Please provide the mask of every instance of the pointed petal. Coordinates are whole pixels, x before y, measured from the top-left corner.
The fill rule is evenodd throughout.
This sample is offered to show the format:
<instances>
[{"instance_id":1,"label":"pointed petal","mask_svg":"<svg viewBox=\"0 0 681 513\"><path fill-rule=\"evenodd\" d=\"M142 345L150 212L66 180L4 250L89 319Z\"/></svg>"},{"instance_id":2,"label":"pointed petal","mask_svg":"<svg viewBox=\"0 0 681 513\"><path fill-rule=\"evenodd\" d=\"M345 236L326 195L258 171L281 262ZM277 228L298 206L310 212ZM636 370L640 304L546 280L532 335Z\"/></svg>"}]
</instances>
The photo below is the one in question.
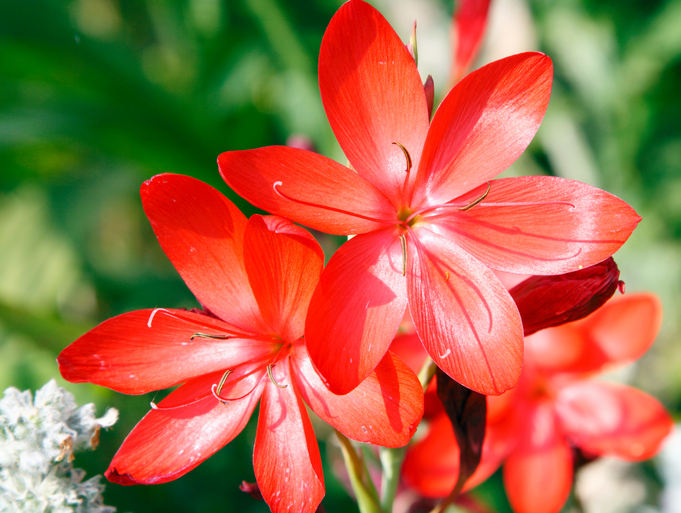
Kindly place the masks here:
<instances>
[{"instance_id":1,"label":"pointed petal","mask_svg":"<svg viewBox=\"0 0 681 513\"><path fill-rule=\"evenodd\" d=\"M407 305L406 281L403 275L403 258L400 240L394 227L384 230L356 236L343 245L332 257L323 272L310 304L306 325L305 336L308 351L315 366L331 391L338 394L348 393L360 384L383 358L398 328Z\"/></svg>"},{"instance_id":2,"label":"pointed petal","mask_svg":"<svg viewBox=\"0 0 681 513\"><path fill-rule=\"evenodd\" d=\"M554 177L532 176L491 181L489 192L483 201L466 211L457 210L435 221L440 228L459 245L489 267L506 272L541 275L560 274L593 265L612 255L628 238L641 219L628 204L611 194L580 182ZM470 198L457 200L456 204L466 205L485 192L486 186L481 186Z\"/></svg>"},{"instance_id":3,"label":"pointed petal","mask_svg":"<svg viewBox=\"0 0 681 513\"><path fill-rule=\"evenodd\" d=\"M454 50L454 57L451 74L451 83L455 84L464 77L478 53L486 27L490 0L460 0L452 22L452 35Z\"/></svg>"},{"instance_id":4,"label":"pointed petal","mask_svg":"<svg viewBox=\"0 0 681 513\"><path fill-rule=\"evenodd\" d=\"M350 393L340 396L333 394L327 389L314 369L305 348L301 342L296 348L292 361L297 386L303 398L310 408L322 419L348 437L357 441L389 447L401 447L407 444L413 435L423 414L424 403L422 387L416 375L393 353L388 352L375 369L361 384Z\"/></svg>"},{"instance_id":5,"label":"pointed petal","mask_svg":"<svg viewBox=\"0 0 681 513\"><path fill-rule=\"evenodd\" d=\"M262 209L324 232L336 234L352 234L368 232L383 227L387 220L394 225L396 214L395 208L378 189L366 180L346 167L315 153L288 147L266 147L252 150L226 152L217 157L221 175L228 185L249 202Z\"/></svg>"},{"instance_id":6,"label":"pointed petal","mask_svg":"<svg viewBox=\"0 0 681 513\"><path fill-rule=\"evenodd\" d=\"M420 338L434 362L452 378L470 389L489 395L497 395L516 385L521 370L523 350L522 328L518 312L508 292L490 270L449 240L422 228L408 238L409 268L407 277L410 311Z\"/></svg>"},{"instance_id":7,"label":"pointed petal","mask_svg":"<svg viewBox=\"0 0 681 513\"><path fill-rule=\"evenodd\" d=\"M469 74L454 87L441 103L434 116L418 170L417 188L413 204L438 205L449 201L492 179L512 164L529 144L540 125L548 104L552 82L552 64L550 59L541 53L529 52L508 57L489 64Z\"/></svg>"},{"instance_id":8,"label":"pointed petal","mask_svg":"<svg viewBox=\"0 0 681 513\"><path fill-rule=\"evenodd\" d=\"M298 394L287 364L274 367L274 376L277 383L286 383L286 388L282 389L268 381L262 398L254 451L254 467L256 479L264 499L274 513L293 511L314 513L325 493L320 454L313 430L303 402Z\"/></svg>"},{"instance_id":9,"label":"pointed petal","mask_svg":"<svg viewBox=\"0 0 681 513\"><path fill-rule=\"evenodd\" d=\"M156 484L171 481L187 473L236 437L246 425L259 399L260 392L256 391L241 400L223 404L210 395L210 387L220 375L214 374L198 378L177 389L142 419L124 441L105 474L108 480L124 485L141 484ZM188 405L172 407L178 403Z\"/></svg>"},{"instance_id":10,"label":"pointed petal","mask_svg":"<svg viewBox=\"0 0 681 513\"><path fill-rule=\"evenodd\" d=\"M264 339L240 338L233 327L210 316L179 310L154 309L131 312L107 320L81 337L61 352L58 359L61 374L67 380L73 382L88 382L104 386L123 393L140 394L173 386L188 379L221 369L233 368L246 361L265 357L273 351L271 340ZM192 338L197 333L221 336L230 335L234 337L222 340L197 336Z\"/></svg>"},{"instance_id":11,"label":"pointed petal","mask_svg":"<svg viewBox=\"0 0 681 513\"><path fill-rule=\"evenodd\" d=\"M252 216L249 220L245 231L244 248L244 260L250 283L264 319L278 336L287 341L295 341L303 335L306 315L309 303L320 276L324 262L324 254L318 243L309 232L287 220L276 216Z\"/></svg>"},{"instance_id":12,"label":"pointed petal","mask_svg":"<svg viewBox=\"0 0 681 513\"><path fill-rule=\"evenodd\" d=\"M616 297L591 315L583 320L538 332L525 339L527 353L534 363L545 371L578 373L597 372L607 365L612 364L622 365L636 360L648 350L654 341L661 326L662 311L660 301L654 294L640 293Z\"/></svg>"},{"instance_id":13,"label":"pointed petal","mask_svg":"<svg viewBox=\"0 0 681 513\"><path fill-rule=\"evenodd\" d=\"M407 149L416 170L429 124L429 117L424 89L413 58L392 28L379 12L361 0L344 3L333 17L325 33L320 50L319 65L320 93L329 122L345 154L356 171L382 191L394 204L398 206L407 168L405 156L395 142Z\"/></svg>"},{"instance_id":14,"label":"pointed petal","mask_svg":"<svg viewBox=\"0 0 681 513\"><path fill-rule=\"evenodd\" d=\"M567 499L572 485L573 474L572 451L564 440L556 425L556 421L550 403L541 403L527 420L528 424L518 445L505 462L503 471L504 485L509 501L515 513L558 513Z\"/></svg>"},{"instance_id":15,"label":"pointed petal","mask_svg":"<svg viewBox=\"0 0 681 513\"><path fill-rule=\"evenodd\" d=\"M444 497L451 493L458 479L459 467L459 448L449 419L444 413L434 418L428 427L427 435L410 446L405 458L401 474L405 482L425 497ZM484 442L481 461L475 472L466 483L464 490L470 490L488 479L499 467L514 446L515 441L506 425L492 426L488 424Z\"/></svg>"},{"instance_id":16,"label":"pointed petal","mask_svg":"<svg viewBox=\"0 0 681 513\"><path fill-rule=\"evenodd\" d=\"M248 282L243 263L243 235L246 223L246 219L233 203L212 187L195 179L183 175L161 174L143 183L141 190L143 207L162 248L194 295L203 306L224 321L253 332L262 332L264 325Z\"/></svg>"},{"instance_id":17,"label":"pointed petal","mask_svg":"<svg viewBox=\"0 0 681 513\"><path fill-rule=\"evenodd\" d=\"M645 460L655 455L659 450L662 442L672 429L673 422L668 412L656 399L639 390L621 384L593 381L581 381L563 388L559 393L556 400L556 410L561 420L563 430L572 444L590 453L598 455L609 455L631 460Z\"/></svg>"}]
</instances>

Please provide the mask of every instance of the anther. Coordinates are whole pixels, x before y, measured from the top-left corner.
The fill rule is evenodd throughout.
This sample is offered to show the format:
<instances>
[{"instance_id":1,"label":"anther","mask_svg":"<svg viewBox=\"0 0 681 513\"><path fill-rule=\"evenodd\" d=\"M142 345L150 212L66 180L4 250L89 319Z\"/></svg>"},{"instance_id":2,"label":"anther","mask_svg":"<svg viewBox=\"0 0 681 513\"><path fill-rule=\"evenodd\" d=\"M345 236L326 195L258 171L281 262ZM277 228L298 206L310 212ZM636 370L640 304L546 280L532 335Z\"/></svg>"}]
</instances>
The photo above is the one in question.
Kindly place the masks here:
<instances>
[{"instance_id":1,"label":"anther","mask_svg":"<svg viewBox=\"0 0 681 513\"><path fill-rule=\"evenodd\" d=\"M284 389L282 388L287 388L287 385L282 385L278 384L274 378L272 371L272 368L274 364L270 364L267 366L267 370L268 376L270 380L273 384L279 388Z\"/></svg>"},{"instance_id":2,"label":"anther","mask_svg":"<svg viewBox=\"0 0 681 513\"><path fill-rule=\"evenodd\" d=\"M402 251L403 261L402 275L404 276L406 275L407 263L407 257L406 238L404 234L401 234L400 237Z\"/></svg>"},{"instance_id":3,"label":"anther","mask_svg":"<svg viewBox=\"0 0 681 513\"><path fill-rule=\"evenodd\" d=\"M465 211L469 210L477 205L483 201L487 196L490 191L491 186L491 182L487 181L487 188L484 194L480 197L467 205L463 207L460 207L459 210L464 211Z\"/></svg>"},{"instance_id":4,"label":"anther","mask_svg":"<svg viewBox=\"0 0 681 513\"><path fill-rule=\"evenodd\" d=\"M232 372L231 370L227 370L223 375L220 380L217 386L216 391L217 395L220 395L227 378L231 373Z\"/></svg>"},{"instance_id":5,"label":"anther","mask_svg":"<svg viewBox=\"0 0 681 513\"><path fill-rule=\"evenodd\" d=\"M216 335L200 333L194 333L190 338L191 341L195 338L202 338L213 339L224 340L229 339L234 337L234 335Z\"/></svg>"},{"instance_id":6,"label":"anther","mask_svg":"<svg viewBox=\"0 0 681 513\"><path fill-rule=\"evenodd\" d=\"M450 274L447 270L445 273L445 281L448 281L450 277Z\"/></svg>"},{"instance_id":7,"label":"anther","mask_svg":"<svg viewBox=\"0 0 681 513\"><path fill-rule=\"evenodd\" d=\"M412 160L408 151L401 143L397 142L392 142L392 144L397 145L403 152L405 156L407 165L406 172L408 174L409 174L412 167Z\"/></svg>"}]
</instances>

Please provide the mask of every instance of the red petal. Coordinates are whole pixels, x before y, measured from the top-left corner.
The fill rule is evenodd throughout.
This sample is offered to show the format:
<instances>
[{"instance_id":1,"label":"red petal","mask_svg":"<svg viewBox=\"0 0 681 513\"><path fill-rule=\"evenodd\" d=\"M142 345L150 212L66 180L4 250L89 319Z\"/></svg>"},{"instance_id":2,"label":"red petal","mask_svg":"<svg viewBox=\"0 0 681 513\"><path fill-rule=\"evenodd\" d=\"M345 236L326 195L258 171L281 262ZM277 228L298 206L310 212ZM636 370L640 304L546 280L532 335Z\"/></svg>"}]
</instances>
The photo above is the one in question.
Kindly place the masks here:
<instances>
[{"instance_id":1,"label":"red petal","mask_svg":"<svg viewBox=\"0 0 681 513\"><path fill-rule=\"evenodd\" d=\"M406 281L403 275L403 256L400 242L395 227L367 234L358 235L343 245L333 256L323 272L310 304L305 331L306 344L312 361L331 391L338 394L345 394L357 387L371 372L385 355L402 319L407 304Z\"/></svg>"},{"instance_id":2,"label":"red petal","mask_svg":"<svg viewBox=\"0 0 681 513\"><path fill-rule=\"evenodd\" d=\"M402 476L406 484L425 497L439 498L449 495L457 482L459 470L459 450L450 421L446 414L440 414L430 423L426 436L409 447L402 468Z\"/></svg>"},{"instance_id":3,"label":"red petal","mask_svg":"<svg viewBox=\"0 0 681 513\"><path fill-rule=\"evenodd\" d=\"M416 375L393 353L388 352L375 369L360 385L347 395L339 396L329 392L314 369L305 348L301 342L296 348L292 361L297 386L304 400L318 416L348 437L357 441L389 447L401 447L407 444L416 430L423 413L424 404L422 387Z\"/></svg>"},{"instance_id":4,"label":"red petal","mask_svg":"<svg viewBox=\"0 0 681 513\"><path fill-rule=\"evenodd\" d=\"M154 177L143 184L141 188L143 207L162 248L188 286L202 305L224 321L256 333L261 333L265 327L254 298L243 266L243 235L246 223L246 219L233 203L209 185L187 176L163 174Z\"/></svg>"},{"instance_id":5,"label":"red petal","mask_svg":"<svg viewBox=\"0 0 681 513\"><path fill-rule=\"evenodd\" d=\"M105 474L108 480L124 485L165 483L184 475L232 440L243 430L257 404L260 394L258 390L241 400L223 404L210 395L210 387L219 377L219 373L196 379L172 393L158 405L163 408L178 402L188 405L169 409L154 409L142 419L124 441ZM198 398L197 402L191 401Z\"/></svg>"},{"instance_id":6,"label":"red petal","mask_svg":"<svg viewBox=\"0 0 681 513\"><path fill-rule=\"evenodd\" d=\"M515 513L558 513L567 499L572 485L573 473L572 452L557 429L555 417L550 403L543 403L538 406L527 420L528 424L518 445L505 462L503 473L505 489L510 503Z\"/></svg>"},{"instance_id":7,"label":"red petal","mask_svg":"<svg viewBox=\"0 0 681 513\"><path fill-rule=\"evenodd\" d=\"M58 358L61 374L67 380L73 382L88 382L104 386L123 393L140 394L173 386L190 378L221 369L233 368L244 362L266 356L272 352L272 340L257 340L237 337L223 340L192 336L198 333L216 335L235 334L234 328L210 316L179 310L156 309L131 312L107 320L81 337L62 351Z\"/></svg>"},{"instance_id":8,"label":"red petal","mask_svg":"<svg viewBox=\"0 0 681 513\"><path fill-rule=\"evenodd\" d=\"M584 320L541 331L525 339L527 353L534 363L546 371L583 373L600 371L607 364L626 364L637 359L647 351L654 341L660 328L662 317L662 309L658 298L652 294L640 293L616 297Z\"/></svg>"},{"instance_id":9,"label":"red petal","mask_svg":"<svg viewBox=\"0 0 681 513\"><path fill-rule=\"evenodd\" d=\"M588 350L593 353L600 352L607 363L625 364L640 358L652 345L660 329L662 321L662 306L658 297L649 293L637 293L616 297L593 314L582 321L580 327L588 343Z\"/></svg>"},{"instance_id":10,"label":"red petal","mask_svg":"<svg viewBox=\"0 0 681 513\"><path fill-rule=\"evenodd\" d=\"M453 45L455 50L451 74L451 83L456 84L464 76L477 55L486 27L490 0L460 0L452 22Z\"/></svg>"},{"instance_id":11,"label":"red petal","mask_svg":"<svg viewBox=\"0 0 681 513\"><path fill-rule=\"evenodd\" d=\"M404 461L402 472L405 482L425 497L445 497L452 491L458 478L459 468L459 448L449 419L444 413L435 417L430 424L426 435L409 448ZM475 472L465 485L464 490L471 489L488 479L500 466L503 460L515 445L515 439L506 425L488 425L483 446L482 458Z\"/></svg>"},{"instance_id":12,"label":"red petal","mask_svg":"<svg viewBox=\"0 0 681 513\"><path fill-rule=\"evenodd\" d=\"M293 511L314 513L324 495L324 484L320 454L313 430L304 405L288 372L288 363L274 367L274 375L277 382L287 386L284 390L267 381L261 404L254 450L254 466L256 479L264 499L274 513Z\"/></svg>"},{"instance_id":13,"label":"red petal","mask_svg":"<svg viewBox=\"0 0 681 513\"><path fill-rule=\"evenodd\" d=\"M554 177L534 176L491 181L489 193L481 203L466 211L455 210L449 215L440 217L436 222L455 242L488 266L506 272L541 275L560 274L595 264L610 256L626 241L641 219L628 204L613 195L580 182ZM483 186L462 199L457 199L456 204L466 205L484 193L487 186Z\"/></svg>"},{"instance_id":14,"label":"red petal","mask_svg":"<svg viewBox=\"0 0 681 513\"><path fill-rule=\"evenodd\" d=\"M556 401L556 410L561 419L563 430L571 443L592 454L617 456L629 460L643 460L654 456L659 450L662 442L672 429L673 423L669 414L656 399L639 390L619 384L593 381L584 381L567 386L559 392Z\"/></svg>"},{"instance_id":15,"label":"red petal","mask_svg":"<svg viewBox=\"0 0 681 513\"><path fill-rule=\"evenodd\" d=\"M426 349L437 365L455 380L467 387L486 395L498 395L515 385L521 372L523 349L522 327L516 307L507 291L490 270L450 241L423 228L417 231L415 237L409 237L407 245L409 256L408 287L410 311L418 333Z\"/></svg>"},{"instance_id":16,"label":"red petal","mask_svg":"<svg viewBox=\"0 0 681 513\"><path fill-rule=\"evenodd\" d=\"M401 144L409 153L416 170L429 126L429 115L423 86L413 58L392 28L376 9L361 1L352 1L344 4L333 17L325 33L320 50L319 65L320 93L329 122L349 161L359 174L380 189L395 205L399 205L407 168L405 155L395 143Z\"/></svg>"},{"instance_id":17,"label":"red petal","mask_svg":"<svg viewBox=\"0 0 681 513\"><path fill-rule=\"evenodd\" d=\"M338 234L363 233L381 228L388 222L394 224L396 217L396 209L377 188L353 171L323 156L307 151L286 147L266 147L252 150L226 152L217 157L220 173L229 186L251 203L262 209L324 232Z\"/></svg>"},{"instance_id":18,"label":"red petal","mask_svg":"<svg viewBox=\"0 0 681 513\"><path fill-rule=\"evenodd\" d=\"M493 62L469 74L450 91L435 113L424 149L421 163L418 169L417 188L413 204L437 205L451 200L492 179L513 163L529 144L540 125L548 104L552 81L552 63L548 57L539 53L523 53Z\"/></svg>"},{"instance_id":19,"label":"red petal","mask_svg":"<svg viewBox=\"0 0 681 513\"><path fill-rule=\"evenodd\" d=\"M249 280L263 317L278 336L287 341L295 341L303 335L307 309L324 264L324 255L322 249L312 235L302 228L285 219L273 216L252 216L248 222L244 242L244 259Z\"/></svg>"}]
</instances>

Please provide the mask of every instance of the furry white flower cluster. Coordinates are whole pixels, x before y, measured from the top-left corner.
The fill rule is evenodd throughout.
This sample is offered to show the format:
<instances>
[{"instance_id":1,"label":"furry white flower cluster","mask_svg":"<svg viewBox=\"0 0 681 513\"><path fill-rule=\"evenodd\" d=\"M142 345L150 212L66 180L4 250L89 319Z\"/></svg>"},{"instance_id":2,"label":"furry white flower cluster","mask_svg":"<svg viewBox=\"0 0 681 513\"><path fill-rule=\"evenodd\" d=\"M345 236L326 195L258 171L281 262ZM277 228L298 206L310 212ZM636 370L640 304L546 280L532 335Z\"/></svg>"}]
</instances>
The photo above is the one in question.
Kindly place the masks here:
<instances>
[{"instance_id":1,"label":"furry white flower cluster","mask_svg":"<svg viewBox=\"0 0 681 513\"><path fill-rule=\"evenodd\" d=\"M30 390L22 392L13 387L8 388L0 402L0 512L43 513L114 513L116 508L103 505L101 495L104 488L99 476L83 481L85 472L72 466L73 452L87 448L95 448L98 443L100 429L112 426L117 421L118 411L110 408L102 418L95 418L95 404L88 404L79 408L72 394L57 385L55 380L51 380L32 396Z\"/></svg>"}]
</instances>

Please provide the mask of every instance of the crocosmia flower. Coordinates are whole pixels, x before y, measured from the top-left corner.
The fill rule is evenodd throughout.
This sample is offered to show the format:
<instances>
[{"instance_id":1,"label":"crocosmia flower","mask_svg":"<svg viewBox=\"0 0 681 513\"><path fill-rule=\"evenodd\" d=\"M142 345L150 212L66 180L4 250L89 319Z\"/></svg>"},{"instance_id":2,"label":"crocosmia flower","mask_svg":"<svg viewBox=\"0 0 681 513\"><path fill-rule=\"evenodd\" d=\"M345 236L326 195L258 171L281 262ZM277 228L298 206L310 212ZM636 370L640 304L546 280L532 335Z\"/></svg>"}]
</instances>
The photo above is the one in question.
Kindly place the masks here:
<instances>
[{"instance_id":1,"label":"crocosmia flower","mask_svg":"<svg viewBox=\"0 0 681 513\"><path fill-rule=\"evenodd\" d=\"M598 373L638 359L652 344L660 327L661 309L658 298L650 294L631 294L613 299L594 313L582 320L543 330L525 338L525 365L518 386L502 395L488 398L487 430L481 465L466 486L470 487L488 478L505 459L503 471L505 488L512 508L517 513L558 513L566 501L573 482L573 449L578 448L589 456L613 456L632 461L644 460L656 454L673 425L670 415L656 399L637 389L621 384L592 379ZM432 421L427 435L406 456L403 472L404 480L426 497L444 497L452 490L458 474L458 449L451 426L443 414Z\"/></svg>"},{"instance_id":2,"label":"crocosmia flower","mask_svg":"<svg viewBox=\"0 0 681 513\"><path fill-rule=\"evenodd\" d=\"M641 219L625 202L603 191L575 181L543 176L492 180L523 152L538 129L548 104L552 81L552 60L540 53L524 53L496 61L464 77L445 98L430 123L426 95L413 57L385 19L374 8L360 0L350 0L337 11L324 35L318 63L321 97L330 124L351 165L351 169L315 153L287 147L272 147L223 153L218 160L222 176L235 191L256 206L321 231L337 234L357 234L333 255L312 298L305 328L307 346L313 363L333 392L346 393L359 384L384 357L408 305L417 331L429 355L442 370L467 387L486 394L499 394L515 385L521 372L524 333L516 306L491 269L520 274L561 274L602 261L618 249Z\"/></svg>"},{"instance_id":3,"label":"crocosmia flower","mask_svg":"<svg viewBox=\"0 0 681 513\"><path fill-rule=\"evenodd\" d=\"M202 305L203 312L159 308L132 312L109 319L68 346L58 357L61 374L71 382L92 382L124 393L138 394L183 384L150 410L124 441L106 473L107 479L123 484L164 483L185 474L230 441L243 429L260 399L259 417L254 452L255 476L264 499L273 511L315 511L325 491L320 456L305 404L327 422L352 439L393 447L407 444L423 412L422 387L413 372L390 352L353 393L340 397L329 392L313 368L302 338L308 305L325 260L320 246L308 232L285 219L273 216L253 216L248 221L230 201L210 186L186 176L163 174L144 183L141 190L143 206L163 250Z\"/></svg>"}]
</instances>

